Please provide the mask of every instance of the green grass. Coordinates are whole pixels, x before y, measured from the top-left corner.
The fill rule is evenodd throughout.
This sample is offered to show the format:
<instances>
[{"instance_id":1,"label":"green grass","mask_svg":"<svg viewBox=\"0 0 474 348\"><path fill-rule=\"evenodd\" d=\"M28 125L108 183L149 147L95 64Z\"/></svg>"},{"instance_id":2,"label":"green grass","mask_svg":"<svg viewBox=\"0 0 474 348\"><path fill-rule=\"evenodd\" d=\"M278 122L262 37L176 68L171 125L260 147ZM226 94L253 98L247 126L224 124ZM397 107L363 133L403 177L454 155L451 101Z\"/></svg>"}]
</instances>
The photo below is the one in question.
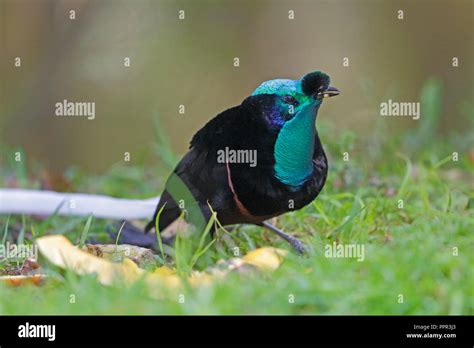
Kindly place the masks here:
<instances>
[{"instance_id":1,"label":"green grass","mask_svg":"<svg viewBox=\"0 0 474 348\"><path fill-rule=\"evenodd\" d=\"M474 214L473 179L472 140L468 134L437 136L433 123L430 128L391 138L379 133L365 139L348 132L341 133L324 125L320 128L321 137L330 158L330 170L327 184L318 198L304 209L278 218L277 226L303 239L310 248L309 256L301 257L291 251L279 269L262 277L233 273L207 287L184 289L185 303L178 303L179 293L171 293L167 299L156 300L149 297L144 284L140 282L128 287L120 286L108 287L98 284L93 275L81 277L67 272L41 287L28 286L16 288L0 285L0 314L391 314L473 314L473 275L474 259L473 246ZM183 275L193 269L203 269L219 260L233 257L236 246L242 255L252 249L268 245L289 249L288 245L270 232L254 226L241 226L231 232L220 231L218 240L212 244L200 234L193 239L180 237L173 259L168 259ZM147 197L158 193L165 177L154 178L157 168L143 165L132 166L117 165L101 177L89 177L76 168L68 170L65 175L76 191L111 194L123 197ZM38 235L64 233L74 244L83 244L87 237L112 243L104 230L109 221L90 217L62 217L55 215L42 221L29 216L0 216L0 232L8 231L7 239L23 238L30 241ZM325 246L335 241L347 244L361 244L365 246L365 257L362 263L353 258L325 258ZM0 179L17 177L18 186L39 188L39 182L25 164L6 163L0 171ZM342 153L350 151L350 161L344 161ZM459 161L452 161L453 151L459 152ZM3 155L11 154L14 149L5 149ZM70 303L71 294L76 303Z\"/></svg>"}]
</instances>

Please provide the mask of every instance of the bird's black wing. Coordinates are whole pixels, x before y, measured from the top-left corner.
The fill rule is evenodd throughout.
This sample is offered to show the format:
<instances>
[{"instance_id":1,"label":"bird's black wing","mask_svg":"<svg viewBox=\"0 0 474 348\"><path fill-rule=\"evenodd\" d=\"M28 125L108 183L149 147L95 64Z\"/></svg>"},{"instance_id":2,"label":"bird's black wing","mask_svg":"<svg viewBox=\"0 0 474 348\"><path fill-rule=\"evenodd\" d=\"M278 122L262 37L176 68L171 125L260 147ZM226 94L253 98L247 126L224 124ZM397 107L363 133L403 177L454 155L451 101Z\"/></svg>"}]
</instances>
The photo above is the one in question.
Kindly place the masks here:
<instances>
[{"instance_id":1,"label":"bird's black wing","mask_svg":"<svg viewBox=\"0 0 474 348\"><path fill-rule=\"evenodd\" d=\"M159 219L159 228L162 232L167 226L179 217L184 208L188 213L196 215L200 212L206 221L211 216L207 202L219 213L219 219L222 215L225 221L225 214L233 209L232 193L228 189L226 163L218 163L218 151L227 148L234 148L239 139L235 136L241 131L243 118L246 116L242 114L240 106L236 106L221 113L211 120L192 137L189 150L178 164L173 173L168 179L158 205L153 220L147 225L147 231L154 227L157 214L164 206ZM186 187L192 198L183 191L182 183ZM195 220L199 220L199 217L194 216Z\"/></svg>"}]
</instances>

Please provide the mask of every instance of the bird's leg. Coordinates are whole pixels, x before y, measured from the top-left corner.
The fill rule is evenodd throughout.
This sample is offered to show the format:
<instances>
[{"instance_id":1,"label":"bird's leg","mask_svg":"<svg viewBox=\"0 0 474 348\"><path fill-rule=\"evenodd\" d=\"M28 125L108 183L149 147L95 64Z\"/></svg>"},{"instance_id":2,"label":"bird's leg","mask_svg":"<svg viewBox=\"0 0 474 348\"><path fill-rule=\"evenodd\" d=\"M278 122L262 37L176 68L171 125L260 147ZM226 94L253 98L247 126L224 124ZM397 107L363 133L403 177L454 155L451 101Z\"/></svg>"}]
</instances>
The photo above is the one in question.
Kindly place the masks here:
<instances>
[{"instance_id":1,"label":"bird's leg","mask_svg":"<svg viewBox=\"0 0 474 348\"><path fill-rule=\"evenodd\" d=\"M305 245L298 239L288 234L267 222L268 221L265 221L261 224L265 227L273 231L274 232L289 243L298 253L303 254L305 253L306 249Z\"/></svg>"}]
</instances>

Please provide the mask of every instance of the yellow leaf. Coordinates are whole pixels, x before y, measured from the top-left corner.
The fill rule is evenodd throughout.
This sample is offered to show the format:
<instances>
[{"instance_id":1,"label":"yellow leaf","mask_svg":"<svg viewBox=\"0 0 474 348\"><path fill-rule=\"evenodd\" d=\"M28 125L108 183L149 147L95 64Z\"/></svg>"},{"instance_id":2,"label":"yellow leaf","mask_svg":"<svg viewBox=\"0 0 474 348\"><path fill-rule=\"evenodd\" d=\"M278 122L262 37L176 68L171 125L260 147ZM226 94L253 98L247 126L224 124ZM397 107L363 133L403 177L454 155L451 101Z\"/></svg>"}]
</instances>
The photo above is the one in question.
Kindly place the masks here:
<instances>
[{"instance_id":1,"label":"yellow leaf","mask_svg":"<svg viewBox=\"0 0 474 348\"><path fill-rule=\"evenodd\" d=\"M192 272L188 279L190 285L196 287L196 286L200 286L211 285L215 277L209 274L201 272Z\"/></svg>"},{"instance_id":2,"label":"yellow leaf","mask_svg":"<svg viewBox=\"0 0 474 348\"><path fill-rule=\"evenodd\" d=\"M42 285L44 281L49 277L45 275L41 275L37 274L38 275L25 275L5 276L1 276L0 278L0 282L2 282L8 285L15 286L19 286L29 284L38 285Z\"/></svg>"},{"instance_id":3,"label":"yellow leaf","mask_svg":"<svg viewBox=\"0 0 474 348\"><path fill-rule=\"evenodd\" d=\"M61 268L71 270L80 275L91 274L97 274L98 280L103 284L110 285L116 280L120 278L128 282L132 282L138 279L145 271L137 267L132 268L130 264L131 260L129 260L124 264L115 264L109 261L89 254L79 249L62 235L51 235L43 237L36 240L40 253L52 264Z\"/></svg>"},{"instance_id":4,"label":"yellow leaf","mask_svg":"<svg viewBox=\"0 0 474 348\"><path fill-rule=\"evenodd\" d=\"M148 265L152 266L156 264L153 252L149 249L144 248L132 245L124 244L117 245L113 244L87 244L82 247L82 250L100 258L106 259L113 262L119 262L126 258L130 259L139 265L139 267L146 268Z\"/></svg>"},{"instance_id":5,"label":"yellow leaf","mask_svg":"<svg viewBox=\"0 0 474 348\"><path fill-rule=\"evenodd\" d=\"M154 272L147 272L140 268L135 262L128 258L124 258L121 263L114 263L106 259L92 255L78 248L61 235L51 235L36 239L40 253L52 264L61 268L70 270L80 275L91 274L96 274L99 282L105 285L111 285L117 280L124 280L126 284L130 284L142 278L146 284L151 297L162 299L168 290L174 291L183 288L182 279L176 274L176 270L167 266L158 267ZM272 271L278 268L283 258L287 252L276 248L264 247L250 252L241 259L235 258L226 261L222 260L215 265L202 272L193 271L187 280L192 287L208 286L218 279L224 278L230 272L234 270L243 269L245 265L251 265L265 271ZM245 272L252 272L251 268Z\"/></svg>"},{"instance_id":6,"label":"yellow leaf","mask_svg":"<svg viewBox=\"0 0 474 348\"><path fill-rule=\"evenodd\" d=\"M280 249L269 247L264 247L248 252L243 258L244 261L257 267L260 269L267 271L272 271L278 268L283 258L287 253L287 251Z\"/></svg>"},{"instance_id":7,"label":"yellow leaf","mask_svg":"<svg viewBox=\"0 0 474 348\"><path fill-rule=\"evenodd\" d=\"M171 268L167 266L161 266L163 267L156 268L153 272L153 274L157 274L165 276L173 275L176 274L176 270Z\"/></svg>"}]
</instances>

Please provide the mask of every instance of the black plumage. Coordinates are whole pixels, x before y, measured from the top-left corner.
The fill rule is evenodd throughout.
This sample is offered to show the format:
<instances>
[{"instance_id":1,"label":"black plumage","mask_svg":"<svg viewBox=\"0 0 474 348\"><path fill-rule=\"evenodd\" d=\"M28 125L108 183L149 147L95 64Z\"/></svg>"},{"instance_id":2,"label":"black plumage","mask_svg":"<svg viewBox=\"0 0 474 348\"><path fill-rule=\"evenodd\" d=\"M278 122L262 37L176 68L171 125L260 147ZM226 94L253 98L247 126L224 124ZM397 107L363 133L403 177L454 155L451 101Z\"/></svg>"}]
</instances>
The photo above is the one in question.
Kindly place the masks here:
<instances>
[{"instance_id":1,"label":"black plumage","mask_svg":"<svg viewBox=\"0 0 474 348\"><path fill-rule=\"evenodd\" d=\"M268 219L305 206L315 199L325 184L328 168L327 159L316 130L312 153L312 171L303 184L295 188L281 182L275 175L275 160L274 151L276 142L283 123L274 121L276 118L285 120L294 116L285 114L281 107L282 95L263 93L247 97L240 106L233 107L221 113L211 120L192 137L189 149L174 170L173 180L168 179L153 218L146 227L146 233L154 228L158 212L162 209L159 220L159 230L162 231L180 216L184 208L189 215L201 214L206 222L211 216L209 205L217 212L217 217L223 225L229 225L245 223L260 225L264 224L279 233L284 233L263 222ZM301 89L305 95L322 100L321 92L330 90L328 76L319 72L306 75L301 81ZM258 164L253 167L246 163L219 163L218 152L226 148L240 150L256 151L258 155ZM171 187L177 180L181 181L193 196L181 197ZM281 235L301 251L302 245L295 239L286 235ZM126 242L128 232L124 230L122 240ZM277 118L274 113L279 113ZM187 217L192 220L192 216Z\"/></svg>"}]
</instances>

